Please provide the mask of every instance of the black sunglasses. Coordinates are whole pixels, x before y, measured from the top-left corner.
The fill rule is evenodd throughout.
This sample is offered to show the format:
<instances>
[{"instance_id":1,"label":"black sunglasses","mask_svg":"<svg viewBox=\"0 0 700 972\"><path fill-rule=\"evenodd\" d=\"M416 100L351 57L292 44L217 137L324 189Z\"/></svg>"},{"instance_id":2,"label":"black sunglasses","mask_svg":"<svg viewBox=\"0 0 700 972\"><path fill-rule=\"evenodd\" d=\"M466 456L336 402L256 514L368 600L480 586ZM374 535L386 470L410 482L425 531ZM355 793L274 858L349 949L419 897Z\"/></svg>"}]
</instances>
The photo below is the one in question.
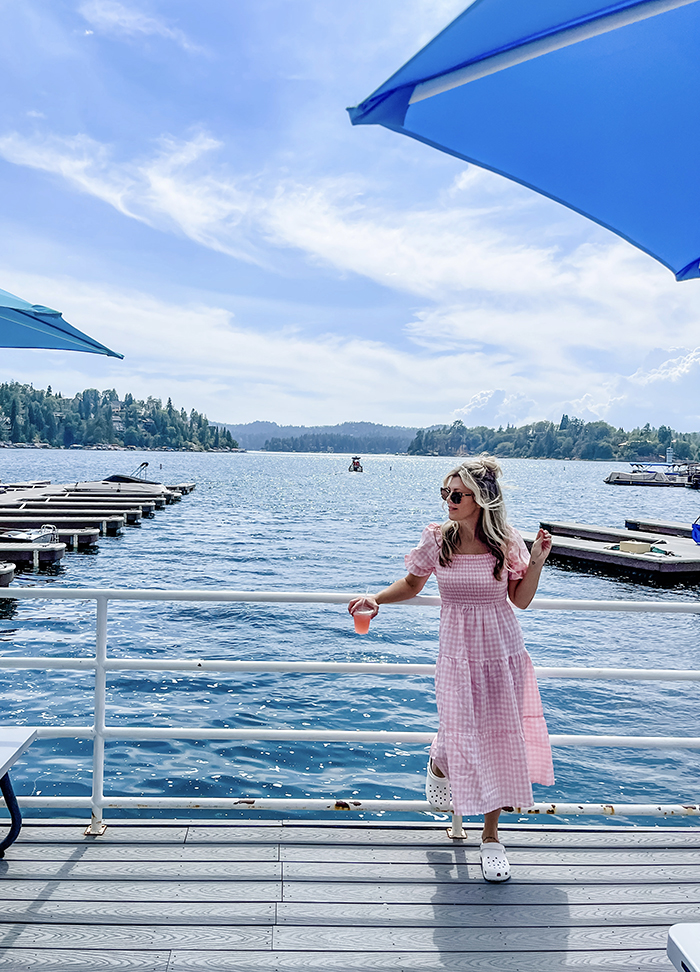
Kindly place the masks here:
<instances>
[{"instance_id":1,"label":"black sunglasses","mask_svg":"<svg viewBox=\"0 0 700 972\"><path fill-rule=\"evenodd\" d=\"M456 505L460 504L464 497L469 497L473 498L473 492L461 492L457 490L452 491L445 487L441 487L440 492L441 497L444 501L448 500Z\"/></svg>"}]
</instances>

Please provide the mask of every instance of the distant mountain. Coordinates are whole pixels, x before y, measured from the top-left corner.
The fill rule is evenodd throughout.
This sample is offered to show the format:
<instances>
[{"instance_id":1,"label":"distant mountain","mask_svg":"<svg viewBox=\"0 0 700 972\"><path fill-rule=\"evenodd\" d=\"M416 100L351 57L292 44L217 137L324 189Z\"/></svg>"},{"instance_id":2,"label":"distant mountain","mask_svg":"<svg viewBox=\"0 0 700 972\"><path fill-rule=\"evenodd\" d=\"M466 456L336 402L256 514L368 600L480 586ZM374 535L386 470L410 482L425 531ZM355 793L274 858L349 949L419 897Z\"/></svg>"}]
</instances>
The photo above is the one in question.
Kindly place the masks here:
<instances>
[{"instance_id":1,"label":"distant mountain","mask_svg":"<svg viewBox=\"0 0 700 972\"><path fill-rule=\"evenodd\" d=\"M416 427L386 426L369 422L348 422L332 426L281 426L274 422L257 421L238 425L217 422L211 423L229 431L242 448L255 449L271 448L275 451L300 451L299 446L309 445L310 449L302 451L319 451L318 442L331 443L336 441L343 446L336 451L352 451L356 448L361 451L388 452L404 451L416 435ZM326 452L327 445L320 448Z\"/></svg>"}]
</instances>

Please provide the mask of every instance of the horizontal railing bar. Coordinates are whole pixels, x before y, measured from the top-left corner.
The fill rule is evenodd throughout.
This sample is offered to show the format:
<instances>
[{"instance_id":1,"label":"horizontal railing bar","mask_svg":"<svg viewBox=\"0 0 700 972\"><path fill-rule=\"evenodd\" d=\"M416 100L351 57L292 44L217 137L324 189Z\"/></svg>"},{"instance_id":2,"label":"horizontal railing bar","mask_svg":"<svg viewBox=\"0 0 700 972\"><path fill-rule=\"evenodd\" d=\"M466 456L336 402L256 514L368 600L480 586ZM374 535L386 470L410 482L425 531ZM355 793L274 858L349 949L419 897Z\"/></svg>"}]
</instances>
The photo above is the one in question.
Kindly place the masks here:
<instances>
[{"instance_id":1,"label":"horizontal railing bar","mask_svg":"<svg viewBox=\"0 0 700 972\"><path fill-rule=\"evenodd\" d=\"M90 739L94 738L95 732L93 726L60 726L54 727L44 726L42 727L30 727L36 729L38 738L42 739L61 738L83 738Z\"/></svg>"},{"instance_id":2,"label":"horizontal railing bar","mask_svg":"<svg viewBox=\"0 0 700 972\"><path fill-rule=\"evenodd\" d=\"M190 739L218 741L235 740L355 742L379 743L400 742L419 745L432 743L436 731L348 730L305 729L300 730L251 727L235 729L230 728L188 727L135 727L106 727L103 733L104 738L116 741L157 739L161 740L178 739ZM549 734L552 747L590 747L675 749L680 748L700 748L700 737L592 735ZM93 734L92 727L36 727L39 738L71 737L80 738L90 738Z\"/></svg>"},{"instance_id":3,"label":"horizontal railing bar","mask_svg":"<svg viewBox=\"0 0 700 972\"><path fill-rule=\"evenodd\" d=\"M592 612L637 613L700 614L700 602L645 601L603 600L588 600L535 598L526 610L555 610Z\"/></svg>"},{"instance_id":4,"label":"horizontal railing bar","mask_svg":"<svg viewBox=\"0 0 700 972\"><path fill-rule=\"evenodd\" d=\"M182 601L346 604L353 598L359 596L358 592L330 592L198 590L54 588L4 588L0 589L0 598L10 599L69 600L93 600L97 599L139 601ZM567 611L688 614L700 614L700 602L644 601L612 601L535 598L527 610L563 610ZM411 599L392 606L441 606L440 596L420 595Z\"/></svg>"},{"instance_id":5,"label":"horizontal railing bar","mask_svg":"<svg viewBox=\"0 0 700 972\"><path fill-rule=\"evenodd\" d=\"M41 656L2 656L0 660L0 669L76 670L94 671L97 666L94 658L47 657Z\"/></svg>"},{"instance_id":6,"label":"horizontal railing bar","mask_svg":"<svg viewBox=\"0 0 700 972\"><path fill-rule=\"evenodd\" d=\"M66 796L23 796L17 795L17 800L21 807L28 807L45 808L54 807L70 809L71 808L85 808L90 809L92 805L92 800L90 796Z\"/></svg>"},{"instance_id":7,"label":"horizontal railing bar","mask_svg":"<svg viewBox=\"0 0 700 972\"><path fill-rule=\"evenodd\" d=\"M105 739L117 740L138 739L178 739L241 740L352 742L384 743L395 742L422 744L430 744L435 736L436 731L347 730L306 729L302 730L282 729L262 729L253 727L238 729L182 728L176 727L165 728L153 727L116 728L107 727L104 732Z\"/></svg>"},{"instance_id":8,"label":"horizontal railing bar","mask_svg":"<svg viewBox=\"0 0 700 972\"><path fill-rule=\"evenodd\" d=\"M104 666L108 671L157 671L232 672L240 671L321 674L377 674L386 675L409 674L434 675L435 664L409 663L361 663L224 660L168 659L109 659ZM536 676L543 678L567 678L601 680L675 680L700 681L700 670L593 668L565 667L535 667ZM38 656L0 656L0 669L38 669L95 670L96 660L89 658L46 658Z\"/></svg>"},{"instance_id":9,"label":"horizontal railing bar","mask_svg":"<svg viewBox=\"0 0 700 972\"><path fill-rule=\"evenodd\" d=\"M253 798L249 797L227 798L125 797L105 795L101 803L102 809L191 809L288 811L292 810L354 812L382 812L437 813L426 800L360 800L341 798L322 799L308 798ZM591 804L577 803L539 803L527 808L514 807L505 809L502 813L513 815L573 815L636 816L700 816L700 805L666 804L628 804L611 802ZM44 807L89 808L92 800L88 797L55 797L17 796L21 808Z\"/></svg>"},{"instance_id":10,"label":"horizontal railing bar","mask_svg":"<svg viewBox=\"0 0 700 972\"><path fill-rule=\"evenodd\" d=\"M139 589L39 588L1 588L0 598L28 599L95 600L103 597L110 600L147 601L258 602L265 603L313 603L346 604L352 599L358 596L358 592L345 593L335 592L262 591ZM439 606L441 602L440 596L421 595L403 603L421 606Z\"/></svg>"},{"instance_id":11,"label":"horizontal railing bar","mask_svg":"<svg viewBox=\"0 0 700 972\"><path fill-rule=\"evenodd\" d=\"M700 681L700 670L648 669L625 669L603 668L567 667L541 667L535 666L534 670L538 678L566 678L600 680L652 680L669 681L674 680Z\"/></svg>"},{"instance_id":12,"label":"horizontal railing bar","mask_svg":"<svg viewBox=\"0 0 700 972\"><path fill-rule=\"evenodd\" d=\"M593 735L574 735L550 734L549 739L552 747L600 747L646 749L672 749L681 748L700 749L700 737L647 736Z\"/></svg>"}]
</instances>

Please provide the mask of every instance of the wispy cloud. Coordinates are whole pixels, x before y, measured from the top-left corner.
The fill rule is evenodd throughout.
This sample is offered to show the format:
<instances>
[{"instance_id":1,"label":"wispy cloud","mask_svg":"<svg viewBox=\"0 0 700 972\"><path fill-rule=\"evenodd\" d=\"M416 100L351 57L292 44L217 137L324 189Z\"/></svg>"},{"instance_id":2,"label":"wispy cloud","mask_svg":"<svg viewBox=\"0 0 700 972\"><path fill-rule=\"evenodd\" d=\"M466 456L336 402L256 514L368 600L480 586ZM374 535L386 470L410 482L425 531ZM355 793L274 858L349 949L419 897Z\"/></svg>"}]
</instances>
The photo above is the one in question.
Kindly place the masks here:
<instances>
[{"instance_id":1,"label":"wispy cloud","mask_svg":"<svg viewBox=\"0 0 700 972\"><path fill-rule=\"evenodd\" d=\"M192 42L182 30L170 25L166 21L147 14L133 7L128 7L117 0L87 0L77 8L83 17L98 31L129 37L141 35L156 35L172 41L188 52L195 53L202 53L204 48Z\"/></svg>"},{"instance_id":2,"label":"wispy cloud","mask_svg":"<svg viewBox=\"0 0 700 972\"><path fill-rule=\"evenodd\" d=\"M669 388L685 388L699 369L695 358L659 374L635 373L644 358L661 340L669 347L696 348L698 319L693 285L677 284L670 275L632 247L594 228L589 239L569 246L533 223L526 236L517 231L530 197L499 186L496 177L471 169L459 177L433 208L392 205L368 179L335 177L301 183L286 176L234 174L216 162L220 141L201 131L186 139L162 138L150 156L120 161L109 147L85 136L28 138L13 133L0 138L0 155L11 162L57 175L76 189L101 199L129 218L185 236L203 246L242 259L274 266L276 255L292 249L333 276L354 273L415 299L415 309L404 328L414 350L398 351L378 342L370 346L346 337L311 343L300 334L263 338L235 325L236 367L220 379L225 384L243 361L248 369L246 386L271 390L270 377L289 390L284 409L292 408L294 382L298 392L313 387L317 407L330 408L324 376L328 375L339 399L373 401L385 416L391 401L407 403L409 382L447 418L456 408L468 416L519 422L558 411L569 401L584 415L623 416L626 400L641 409L646 392L662 401ZM202 372L219 369L222 336L233 325L218 323L193 355L183 349L179 368L196 359ZM679 427L687 427L694 409L679 405ZM291 371L271 365L282 348L281 362L299 362ZM208 365L199 350L209 348L216 365ZM354 374L346 390L338 375ZM392 386L385 381L388 373L398 376ZM183 322L183 332L189 340L192 329ZM373 383L388 390L381 397Z\"/></svg>"},{"instance_id":3,"label":"wispy cloud","mask_svg":"<svg viewBox=\"0 0 700 972\"><path fill-rule=\"evenodd\" d=\"M14 352L3 365L18 380L45 381L69 394L87 386L116 387L121 392L170 396L187 407L197 407L218 420L247 421L285 417L290 421L310 424L320 415L329 423L344 421L350 416L375 421L378 415L398 424L423 424L426 400L432 400L435 417L449 414L454 388L461 386L470 355L449 355L424 361L406 350L396 349L384 342L329 335L313 339L283 328L263 333L238 321L227 309L200 302L177 303L123 288L102 286L72 278L51 278L6 271L2 282L19 293L36 294L63 311L65 318L126 355L123 363L86 356L87 361L66 360L59 386L48 370L42 379L42 362L34 355L24 374L13 362L29 359L29 352ZM486 380L497 381L497 373L484 358L480 370Z\"/></svg>"},{"instance_id":4,"label":"wispy cloud","mask_svg":"<svg viewBox=\"0 0 700 972\"><path fill-rule=\"evenodd\" d=\"M241 237L240 224L252 208L252 193L231 180L223 179L208 171L193 172L193 168L220 145L217 141L203 132L187 140L163 139L157 152L147 159L120 163L114 158L111 148L85 135L66 138L48 135L26 138L16 133L0 136L0 156L13 163L47 172L63 178L73 188L91 195L112 206L124 215L161 229L180 232L199 244L244 260L255 260L255 249L252 242L245 248L235 242Z\"/></svg>"}]
</instances>

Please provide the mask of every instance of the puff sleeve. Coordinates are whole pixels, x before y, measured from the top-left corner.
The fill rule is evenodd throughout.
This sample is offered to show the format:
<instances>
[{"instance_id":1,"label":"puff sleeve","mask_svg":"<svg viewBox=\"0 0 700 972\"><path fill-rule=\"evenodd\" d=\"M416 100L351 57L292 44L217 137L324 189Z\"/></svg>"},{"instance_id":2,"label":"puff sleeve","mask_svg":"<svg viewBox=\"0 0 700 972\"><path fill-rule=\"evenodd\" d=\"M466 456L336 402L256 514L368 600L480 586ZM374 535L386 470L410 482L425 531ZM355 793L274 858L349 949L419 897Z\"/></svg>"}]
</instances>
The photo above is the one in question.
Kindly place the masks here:
<instances>
[{"instance_id":1,"label":"puff sleeve","mask_svg":"<svg viewBox=\"0 0 700 972\"><path fill-rule=\"evenodd\" d=\"M530 554L521 536L514 528L509 527L510 537L508 545L506 562L507 566L509 580L520 580L526 574L530 561Z\"/></svg>"},{"instance_id":2,"label":"puff sleeve","mask_svg":"<svg viewBox=\"0 0 700 972\"><path fill-rule=\"evenodd\" d=\"M405 565L408 572L416 576L428 576L433 573L438 563L442 538L440 524L431 523L424 529L418 546L412 549L405 557Z\"/></svg>"}]
</instances>

